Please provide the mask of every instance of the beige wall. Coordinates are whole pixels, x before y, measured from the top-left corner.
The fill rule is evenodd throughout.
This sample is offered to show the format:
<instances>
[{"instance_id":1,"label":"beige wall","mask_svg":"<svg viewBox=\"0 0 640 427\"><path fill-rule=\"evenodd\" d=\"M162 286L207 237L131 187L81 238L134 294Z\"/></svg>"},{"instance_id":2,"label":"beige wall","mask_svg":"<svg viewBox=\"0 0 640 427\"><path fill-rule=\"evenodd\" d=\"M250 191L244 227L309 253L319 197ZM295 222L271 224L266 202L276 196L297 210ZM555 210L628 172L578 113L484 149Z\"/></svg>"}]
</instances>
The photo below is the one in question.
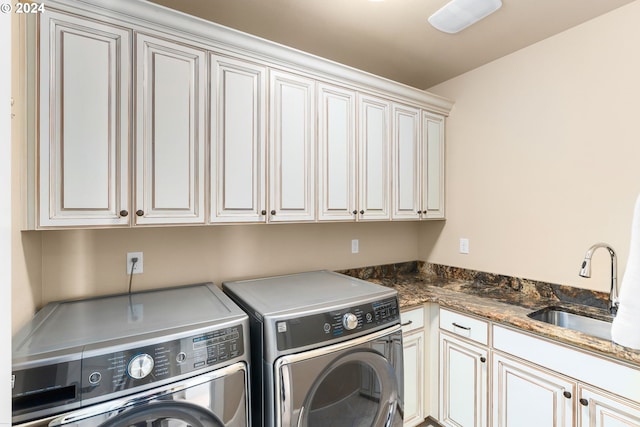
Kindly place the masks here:
<instances>
[{"instance_id":1,"label":"beige wall","mask_svg":"<svg viewBox=\"0 0 640 427\"><path fill-rule=\"evenodd\" d=\"M577 274L585 251L593 242L606 241L618 252L620 275L627 261L633 205L640 191L640 28L640 2L636 1L610 13L430 89L456 102L447 126L447 224L438 236L429 225L422 226L420 256L433 262L606 291L609 284L609 256L604 250L595 254L592 279L579 278ZM470 255L458 254L459 237L470 238Z\"/></svg>"},{"instance_id":2,"label":"beige wall","mask_svg":"<svg viewBox=\"0 0 640 427\"><path fill-rule=\"evenodd\" d=\"M418 239L418 224L410 222L396 223L376 223L219 225L203 227L178 227L112 230L78 230L35 232L42 233L42 252L43 302L127 291L126 252L143 251L144 273L133 277L133 291L175 285L211 281L217 284L225 280L280 274L318 269L337 269L417 259ZM351 254L351 239L359 239L360 250L358 254Z\"/></svg>"}]
</instances>

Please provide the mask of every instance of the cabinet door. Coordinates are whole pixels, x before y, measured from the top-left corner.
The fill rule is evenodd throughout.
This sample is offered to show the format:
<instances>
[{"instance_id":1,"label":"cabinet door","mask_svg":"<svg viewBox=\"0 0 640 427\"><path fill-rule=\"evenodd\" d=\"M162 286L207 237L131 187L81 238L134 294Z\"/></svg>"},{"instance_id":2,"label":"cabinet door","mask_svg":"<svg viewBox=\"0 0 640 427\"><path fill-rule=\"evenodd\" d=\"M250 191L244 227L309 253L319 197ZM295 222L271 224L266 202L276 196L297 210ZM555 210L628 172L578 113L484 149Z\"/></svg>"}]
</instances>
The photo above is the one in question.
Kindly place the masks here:
<instances>
[{"instance_id":1,"label":"cabinet door","mask_svg":"<svg viewBox=\"0 0 640 427\"><path fill-rule=\"evenodd\" d=\"M640 427L640 404L624 399L600 389L581 385L579 388L579 427Z\"/></svg>"},{"instance_id":2,"label":"cabinet door","mask_svg":"<svg viewBox=\"0 0 640 427\"><path fill-rule=\"evenodd\" d=\"M270 221L311 221L315 219L315 109L315 81L310 79L279 71L271 71L270 76L270 123L271 135L269 148L270 156L270 192L269 197Z\"/></svg>"},{"instance_id":3,"label":"cabinet door","mask_svg":"<svg viewBox=\"0 0 640 427\"><path fill-rule=\"evenodd\" d=\"M393 105L393 188L392 219L419 219L421 189L420 188L420 166L421 162L420 151L420 110L411 107L400 105Z\"/></svg>"},{"instance_id":4,"label":"cabinet door","mask_svg":"<svg viewBox=\"0 0 640 427\"><path fill-rule=\"evenodd\" d=\"M259 65L221 56L211 55L212 76L211 81L211 136L212 140L211 153L211 222L266 222L266 195L265 170L266 160L265 150L266 138L265 123L266 99L265 95L266 69Z\"/></svg>"},{"instance_id":5,"label":"cabinet door","mask_svg":"<svg viewBox=\"0 0 640 427\"><path fill-rule=\"evenodd\" d=\"M124 29L85 19L49 10L41 15L40 42L40 70L39 213L39 227L125 225L129 223L129 133L131 66L130 32Z\"/></svg>"},{"instance_id":6,"label":"cabinet door","mask_svg":"<svg viewBox=\"0 0 640 427\"><path fill-rule=\"evenodd\" d=\"M440 400L440 420L445 426L466 427L483 427L487 425L487 382L488 378L487 367L488 349L458 339L446 333L440 332L440 363L441 375L439 388Z\"/></svg>"},{"instance_id":7,"label":"cabinet door","mask_svg":"<svg viewBox=\"0 0 640 427\"><path fill-rule=\"evenodd\" d=\"M494 352L493 365L493 427L537 427L544 426L571 427L573 423L573 408L576 390L576 384L566 378L547 370Z\"/></svg>"},{"instance_id":8,"label":"cabinet door","mask_svg":"<svg viewBox=\"0 0 640 427\"><path fill-rule=\"evenodd\" d=\"M356 165L355 142L355 92L325 84L319 84L319 170L318 185L320 205L319 214L319 220L353 220L357 215L353 213L356 208Z\"/></svg>"},{"instance_id":9,"label":"cabinet door","mask_svg":"<svg viewBox=\"0 0 640 427\"><path fill-rule=\"evenodd\" d=\"M136 146L136 224L204 223L205 153L205 55L204 51L178 43L139 33L136 38L137 53L136 92L137 131Z\"/></svg>"},{"instance_id":10,"label":"cabinet door","mask_svg":"<svg viewBox=\"0 0 640 427\"><path fill-rule=\"evenodd\" d=\"M403 334L403 353L404 375L404 426L414 426L422 423L425 419L424 406L425 372L425 361L424 357L425 345L425 335L424 330L417 330L409 333Z\"/></svg>"},{"instance_id":11,"label":"cabinet door","mask_svg":"<svg viewBox=\"0 0 640 427\"><path fill-rule=\"evenodd\" d=\"M391 106L389 102L376 98L363 95L359 97L359 138L358 142L359 160L359 177L358 220L390 220L390 198L391 186L390 182L391 150L390 116Z\"/></svg>"},{"instance_id":12,"label":"cabinet door","mask_svg":"<svg viewBox=\"0 0 640 427\"><path fill-rule=\"evenodd\" d=\"M444 141L444 116L423 112L422 123L423 129L422 136L423 140L422 149L423 156L422 165L422 218L431 219L445 219L444 206L444 195L445 191L444 184L444 156L445 150Z\"/></svg>"}]
</instances>

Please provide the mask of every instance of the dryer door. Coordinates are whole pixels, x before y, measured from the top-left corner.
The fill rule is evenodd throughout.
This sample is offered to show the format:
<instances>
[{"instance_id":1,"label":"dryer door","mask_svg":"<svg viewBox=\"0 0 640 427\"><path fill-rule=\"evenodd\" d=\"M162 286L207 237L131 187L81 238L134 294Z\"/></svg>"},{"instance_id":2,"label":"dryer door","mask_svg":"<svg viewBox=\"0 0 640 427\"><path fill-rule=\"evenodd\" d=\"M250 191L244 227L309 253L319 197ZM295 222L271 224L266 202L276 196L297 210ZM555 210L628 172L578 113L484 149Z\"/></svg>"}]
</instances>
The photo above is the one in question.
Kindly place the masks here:
<instances>
[{"instance_id":1,"label":"dryer door","mask_svg":"<svg viewBox=\"0 0 640 427\"><path fill-rule=\"evenodd\" d=\"M283 357L276 362L276 427L314 427L334 425L342 425L368 427L389 427L402 425L402 350L401 331L396 332L372 339L369 335L364 343L361 339L347 346L342 344L300 354Z\"/></svg>"}]
</instances>

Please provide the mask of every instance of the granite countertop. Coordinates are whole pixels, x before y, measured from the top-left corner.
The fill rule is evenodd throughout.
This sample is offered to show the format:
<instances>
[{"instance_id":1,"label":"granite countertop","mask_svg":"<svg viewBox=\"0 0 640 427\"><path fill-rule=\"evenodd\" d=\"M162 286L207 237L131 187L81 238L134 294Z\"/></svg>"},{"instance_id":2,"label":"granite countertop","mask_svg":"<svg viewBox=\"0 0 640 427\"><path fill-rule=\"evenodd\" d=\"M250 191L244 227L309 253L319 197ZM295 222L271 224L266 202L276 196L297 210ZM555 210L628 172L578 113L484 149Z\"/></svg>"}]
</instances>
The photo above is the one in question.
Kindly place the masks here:
<instances>
[{"instance_id":1,"label":"granite countertop","mask_svg":"<svg viewBox=\"0 0 640 427\"><path fill-rule=\"evenodd\" d=\"M495 323L518 328L531 333L629 363L640 368L640 351L631 349L618 345L611 341L599 338L565 328L530 319L527 315L533 311L549 306L562 307L588 313L594 317L604 319L610 317L606 309L608 295L582 289L527 280L419 262L406 263L346 270L340 272L389 287L397 290L401 309L405 310L430 302L458 311L482 317Z\"/></svg>"}]
</instances>

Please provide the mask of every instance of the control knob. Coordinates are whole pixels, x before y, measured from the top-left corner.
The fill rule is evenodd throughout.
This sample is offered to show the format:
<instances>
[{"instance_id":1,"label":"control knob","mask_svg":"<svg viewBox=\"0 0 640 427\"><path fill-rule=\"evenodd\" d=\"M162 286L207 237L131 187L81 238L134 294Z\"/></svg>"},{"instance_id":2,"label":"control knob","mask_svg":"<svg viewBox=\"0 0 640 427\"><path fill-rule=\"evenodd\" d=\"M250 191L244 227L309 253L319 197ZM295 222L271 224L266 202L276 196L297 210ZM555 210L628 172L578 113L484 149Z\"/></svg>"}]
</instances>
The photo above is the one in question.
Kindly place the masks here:
<instances>
[{"instance_id":1,"label":"control knob","mask_svg":"<svg viewBox=\"0 0 640 427\"><path fill-rule=\"evenodd\" d=\"M345 313L343 317L343 325L346 330L352 330L356 328L358 324L358 320L356 316L352 313Z\"/></svg>"},{"instance_id":2,"label":"control knob","mask_svg":"<svg viewBox=\"0 0 640 427\"><path fill-rule=\"evenodd\" d=\"M135 379L141 379L145 377L152 372L154 365L154 360L150 355L143 353L144 354L139 354L132 358L129 363L127 369L128 374Z\"/></svg>"}]
</instances>

